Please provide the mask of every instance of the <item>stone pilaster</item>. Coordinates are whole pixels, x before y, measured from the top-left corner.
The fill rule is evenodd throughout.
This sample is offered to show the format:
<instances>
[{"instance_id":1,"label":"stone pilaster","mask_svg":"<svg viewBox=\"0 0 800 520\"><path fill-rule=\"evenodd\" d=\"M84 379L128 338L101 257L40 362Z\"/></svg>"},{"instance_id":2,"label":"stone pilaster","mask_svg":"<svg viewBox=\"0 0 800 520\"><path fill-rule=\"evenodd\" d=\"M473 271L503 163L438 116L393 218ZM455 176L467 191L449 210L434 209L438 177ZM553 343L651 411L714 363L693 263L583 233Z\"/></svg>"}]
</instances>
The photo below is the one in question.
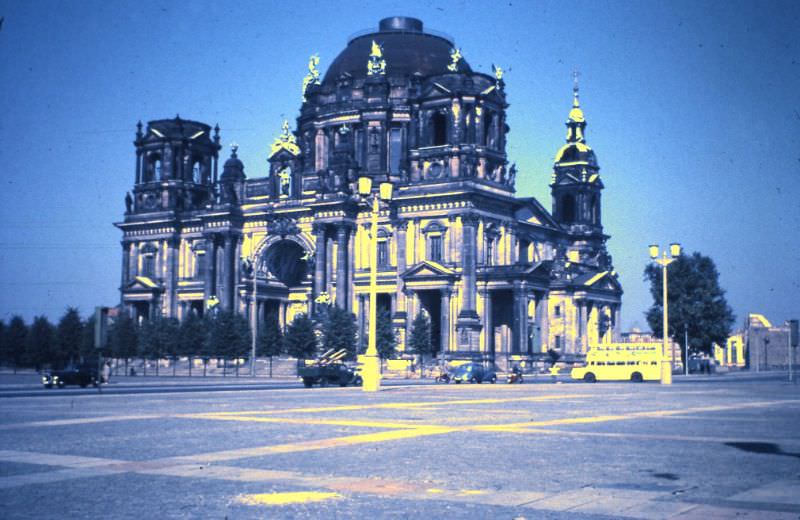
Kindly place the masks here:
<instances>
[{"instance_id":1,"label":"stone pilaster","mask_svg":"<svg viewBox=\"0 0 800 520\"><path fill-rule=\"evenodd\" d=\"M178 260L180 241L180 237L172 237L167 242L167 268L165 284L166 296L165 294L167 308L165 310L168 317L177 317L177 300Z\"/></svg>"},{"instance_id":2,"label":"stone pilaster","mask_svg":"<svg viewBox=\"0 0 800 520\"><path fill-rule=\"evenodd\" d=\"M450 311L451 289L448 287L441 290L441 303L440 336L442 355L442 359L445 359L450 350L450 332L451 328Z\"/></svg>"},{"instance_id":3,"label":"stone pilaster","mask_svg":"<svg viewBox=\"0 0 800 520\"><path fill-rule=\"evenodd\" d=\"M325 292L326 284L326 264L327 260L326 256L326 226L317 224L313 229L315 236L315 261L314 284L314 298Z\"/></svg>"},{"instance_id":4,"label":"stone pilaster","mask_svg":"<svg viewBox=\"0 0 800 520\"><path fill-rule=\"evenodd\" d=\"M336 305L344 309L348 309L348 295L349 291L348 270L348 254L349 226L342 224L336 228L337 251L336 297Z\"/></svg>"},{"instance_id":5,"label":"stone pilaster","mask_svg":"<svg viewBox=\"0 0 800 520\"><path fill-rule=\"evenodd\" d=\"M459 350L477 351L479 347L479 335L481 324L475 306L477 289L476 282L476 264L477 244L476 240L478 223L478 219L474 215L467 214L462 216L463 244L462 269L462 307L458 315L457 329Z\"/></svg>"}]
</instances>

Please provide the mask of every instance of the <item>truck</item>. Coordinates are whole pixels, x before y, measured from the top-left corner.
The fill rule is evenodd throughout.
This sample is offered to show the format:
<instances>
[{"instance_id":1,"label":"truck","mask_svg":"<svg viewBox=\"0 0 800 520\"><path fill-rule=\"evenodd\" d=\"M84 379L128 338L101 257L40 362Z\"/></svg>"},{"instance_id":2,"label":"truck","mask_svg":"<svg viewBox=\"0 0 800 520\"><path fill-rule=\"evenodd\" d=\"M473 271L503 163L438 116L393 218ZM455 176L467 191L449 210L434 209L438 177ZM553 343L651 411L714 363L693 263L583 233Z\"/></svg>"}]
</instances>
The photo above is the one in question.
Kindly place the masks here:
<instances>
[{"instance_id":1,"label":"truck","mask_svg":"<svg viewBox=\"0 0 800 520\"><path fill-rule=\"evenodd\" d=\"M334 352L331 348L310 364L305 365L298 368L298 375L302 380L305 387L310 389L313 385L318 384L323 387L330 385L337 385L344 387L350 384L357 385L361 385L363 382L361 375L349 367L342 361L347 354L347 350L343 349Z\"/></svg>"}]
</instances>

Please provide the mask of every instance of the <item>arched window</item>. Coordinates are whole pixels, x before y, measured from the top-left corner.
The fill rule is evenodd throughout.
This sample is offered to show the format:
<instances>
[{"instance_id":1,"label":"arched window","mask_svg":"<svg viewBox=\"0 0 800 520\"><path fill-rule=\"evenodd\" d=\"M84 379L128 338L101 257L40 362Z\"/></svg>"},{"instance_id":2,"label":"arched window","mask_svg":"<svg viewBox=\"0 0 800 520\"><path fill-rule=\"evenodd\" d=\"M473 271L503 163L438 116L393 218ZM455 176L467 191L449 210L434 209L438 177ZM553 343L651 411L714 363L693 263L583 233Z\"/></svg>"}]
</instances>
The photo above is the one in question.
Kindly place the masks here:
<instances>
[{"instance_id":1,"label":"arched window","mask_svg":"<svg viewBox=\"0 0 800 520\"><path fill-rule=\"evenodd\" d=\"M201 173L201 166L199 161L195 160L192 166L192 178L194 183L199 184L202 182Z\"/></svg>"},{"instance_id":2,"label":"arched window","mask_svg":"<svg viewBox=\"0 0 800 520\"><path fill-rule=\"evenodd\" d=\"M569 194L563 196L561 200L561 219L563 222L570 223L575 221L575 199L573 195Z\"/></svg>"},{"instance_id":3,"label":"arched window","mask_svg":"<svg viewBox=\"0 0 800 520\"><path fill-rule=\"evenodd\" d=\"M483 134L483 144L490 148L494 148L495 140L494 133L495 119L495 115L491 112L487 111L484 119Z\"/></svg>"},{"instance_id":4,"label":"arched window","mask_svg":"<svg viewBox=\"0 0 800 520\"><path fill-rule=\"evenodd\" d=\"M155 160L153 165L154 179L152 180L161 180L162 178L162 162L160 158Z\"/></svg>"},{"instance_id":5,"label":"arched window","mask_svg":"<svg viewBox=\"0 0 800 520\"><path fill-rule=\"evenodd\" d=\"M444 113L437 111L431 117L431 146L441 146L447 144L447 118Z\"/></svg>"}]
</instances>

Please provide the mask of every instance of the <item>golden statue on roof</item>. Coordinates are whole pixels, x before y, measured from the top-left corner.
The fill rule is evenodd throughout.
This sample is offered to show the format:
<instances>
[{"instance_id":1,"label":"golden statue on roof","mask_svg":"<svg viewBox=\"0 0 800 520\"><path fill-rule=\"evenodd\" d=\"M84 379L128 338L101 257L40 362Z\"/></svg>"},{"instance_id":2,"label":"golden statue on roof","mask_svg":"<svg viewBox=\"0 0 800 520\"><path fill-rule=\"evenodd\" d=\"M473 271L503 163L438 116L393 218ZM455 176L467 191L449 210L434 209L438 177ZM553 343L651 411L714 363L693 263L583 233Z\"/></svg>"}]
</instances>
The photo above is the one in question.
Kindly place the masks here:
<instances>
[{"instance_id":1,"label":"golden statue on roof","mask_svg":"<svg viewBox=\"0 0 800 520\"><path fill-rule=\"evenodd\" d=\"M458 71L458 63L462 60L463 56L460 49L452 48L450 53L451 63L447 67L448 70L454 72Z\"/></svg>"},{"instance_id":2,"label":"golden statue on roof","mask_svg":"<svg viewBox=\"0 0 800 520\"><path fill-rule=\"evenodd\" d=\"M372 40L371 49L367 66L367 75L385 75L386 62L383 58L383 50L381 45Z\"/></svg>"},{"instance_id":3,"label":"golden statue on roof","mask_svg":"<svg viewBox=\"0 0 800 520\"><path fill-rule=\"evenodd\" d=\"M498 82L502 80L503 79L504 71L501 67L493 65L492 63L492 69L494 73L495 77Z\"/></svg>"},{"instance_id":4,"label":"golden statue on roof","mask_svg":"<svg viewBox=\"0 0 800 520\"><path fill-rule=\"evenodd\" d=\"M318 54L315 54L310 56L308 64L309 73L303 78L302 93L302 101L306 101L305 93L310 85L321 85L318 67L320 60Z\"/></svg>"},{"instance_id":5,"label":"golden statue on roof","mask_svg":"<svg viewBox=\"0 0 800 520\"><path fill-rule=\"evenodd\" d=\"M300 155L300 150L296 141L296 137L290 132L288 120L284 120L282 127L282 132L280 136L275 139L271 146L270 158L283 149L294 155Z\"/></svg>"}]
</instances>

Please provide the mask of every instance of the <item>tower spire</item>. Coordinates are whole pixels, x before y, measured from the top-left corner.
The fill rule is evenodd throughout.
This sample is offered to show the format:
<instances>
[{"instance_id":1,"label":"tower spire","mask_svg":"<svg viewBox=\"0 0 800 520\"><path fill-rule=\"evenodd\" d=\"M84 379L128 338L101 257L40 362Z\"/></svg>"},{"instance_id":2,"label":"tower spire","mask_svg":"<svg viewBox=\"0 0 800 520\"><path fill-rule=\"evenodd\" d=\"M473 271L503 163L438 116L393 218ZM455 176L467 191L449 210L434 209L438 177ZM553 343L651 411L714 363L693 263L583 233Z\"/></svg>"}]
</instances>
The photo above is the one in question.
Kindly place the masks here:
<instances>
[{"instance_id":1,"label":"tower spire","mask_svg":"<svg viewBox=\"0 0 800 520\"><path fill-rule=\"evenodd\" d=\"M582 143L585 141L584 134L586 123L582 109L580 107L578 78L581 74L576 69L573 73L573 101L571 110L570 110L566 124L568 128L567 135L567 143Z\"/></svg>"},{"instance_id":2,"label":"tower spire","mask_svg":"<svg viewBox=\"0 0 800 520\"><path fill-rule=\"evenodd\" d=\"M577 69L573 71L573 108L580 108L579 93L579 84L578 80L580 75L580 73Z\"/></svg>"}]
</instances>

